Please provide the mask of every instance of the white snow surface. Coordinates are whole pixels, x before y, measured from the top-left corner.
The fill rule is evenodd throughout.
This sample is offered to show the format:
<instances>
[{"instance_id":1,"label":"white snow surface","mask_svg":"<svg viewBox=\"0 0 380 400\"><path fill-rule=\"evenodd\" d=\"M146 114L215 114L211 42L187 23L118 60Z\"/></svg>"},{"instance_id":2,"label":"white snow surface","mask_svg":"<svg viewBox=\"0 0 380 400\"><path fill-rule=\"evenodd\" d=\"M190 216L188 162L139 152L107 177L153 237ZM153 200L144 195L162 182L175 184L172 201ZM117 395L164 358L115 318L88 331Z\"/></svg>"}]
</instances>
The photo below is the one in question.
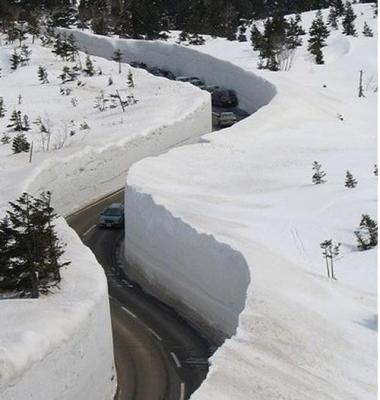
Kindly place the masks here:
<instances>
[{"instance_id":1,"label":"white snow surface","mask_svg":"<svg viewBox=\"0 0 380 400\"><path fill-rule=\"evenodd\" d=\"M52 191L54 208L64 216L123 186L126 172L131 164L145 156L156 154L185 141L192 140L211 130L211 108L210 95L191 86L156 78L143 71L123 66L123 72L119 76L117 63L98 57L92 57L97 72L100 67L103 74L90 77L81 75L79 79L86 85L79 87L75 82L61 85L58 77L64 65L73 65L54 56L49 48L44 48L27 40L32 52L30 64L14 71L10 69L9 58L14 46L0 46L0 66L2 73L0 80L0 95L4 100L7 112L4 118L0 118L0 130L13 138L17 133L7 127L12 111L19 110L28 116L32 129L26 133L27 140L33 143L33 160L29 164L29 153L12 154L11 144L0 144L0 217L4 215L8 201L14 201L24 190L35 195L46 189ZM48 296L35 300L0 300L0 310L2 323L0 335L0 396L1 400L46 399L74 400L81 399L107 400L112 398L116 387L116 375L113 365L113 351L107 285L103 271L90 251L84 247L76 234L60 219L57 226L59 234L68 245L65 256L72 264L62 271L61 289ZM115 92L117 88L123 97L133 94L139 102L122 113L120 107L101 112L93 107L102 89L106 96ZM51 132L50 147L46 152L47 143L34 123L39 116ZM50 83L43 86L37 79L38 65L46 66ZM130 69L133 73L135 88L127 88L127 74ZM62 96L59 92L61 86L73 89L69 96ZM108 86L108 77L113 77L113 86ZM85 121L90 129L79 129ZM82 63L86 56L81 52Z\"/></svg>"},{"instance_id":2,"label":"white snow surface","mask_svg":"<svg viewBox=\"0 0 380 400\"><path fill-rule=\"evenodd\" d=\"M333 31L324 50L326 65L316 65L306 51L307 35L301 48L297 50L292 69L288 72L257 71L258 53L252 51L249 44L208 38L206 45L197 47L198 51L234 64L273 85L277 93L267 106L234 127L207 135L204 142L171 150L167 154L138 162L129 170L126 197L126 256L141 266L156 285L162 285L174 302L183 303L214 327L222 330L225 323L219 311L223 307L234 313L243 293L246 305L240 315L236 334L214 354L208 378L191 398L196 400L219 399L301 399L376 399L377 393L377 250L358 252L354 234L364 213L377 218L377 179L372 172L376 162L377 58L377 21L369 4L355 5L358 37L343 36L340 31ZM336 281L327 279L319 244L327 238L342 243L340 259L335 262ZM313 186L311 165L316 159L327 173L327 183ZM344 188L345 174L349 169L359 183L355 189ZM359 72L364 71L365 98L358 98ZM365 19L376 34L373 38L364 37L361 32ZM302 14L305 29L310 26L315 12ZM229 78L242 85L248 77L237 74ZM230 263L223 261L223 256L233 255ZM225 333L230 333L231 325L227 323ZM144 247L137 245L144 237ZM195 66L198 57L192 52ZM235 255L238 251L245 262Z\"/></svg>"}]
</instances>

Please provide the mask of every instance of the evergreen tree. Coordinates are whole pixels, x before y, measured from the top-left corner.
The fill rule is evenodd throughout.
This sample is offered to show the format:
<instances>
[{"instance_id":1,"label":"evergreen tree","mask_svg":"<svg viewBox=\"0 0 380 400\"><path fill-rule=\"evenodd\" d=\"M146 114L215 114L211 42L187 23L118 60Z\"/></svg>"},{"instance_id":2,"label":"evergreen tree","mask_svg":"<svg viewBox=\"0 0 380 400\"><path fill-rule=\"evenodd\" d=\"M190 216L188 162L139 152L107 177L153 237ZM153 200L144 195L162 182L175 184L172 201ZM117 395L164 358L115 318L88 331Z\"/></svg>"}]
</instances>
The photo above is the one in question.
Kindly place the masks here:
<instances>
[{"instance_id":1,"label":"evergreen tree","mask_svg":"<svg viewBox=\"0 0 380 400\"><path fill-rule=\"evenodd\" d=\"M358 244L358 250L367 250L377 246L378 242L378 228L377 221L373 220L368 214L363 214L359 227L359 230L355 231L355 234L357 238Z\"/></svg>"},{"instance_id":2,"label":"evergreen tree","mask_svg":"<svg viewBox=\"0 0 380 400\"><path fill-rule=\"evenodd\" d=\"M241 25L238 30L238 41L241 42L246 42L247 40L246 33L247 29L245 25Z\"/></svg>"},{"instance_id":3,"label":"evergreen tree","mask_svg":"<svg viewBox=\"0 0 380 400\"><path fill-rule=\"evenodd\" d=\"M30 145L26 138L26 136L22 133L18 133L14 138L12 142L12 149L14 154L24 152L28 152L30 149Z\"/></svg>"},{"instance_id":4,"label":"evergreen tree","mask_svg":"<svg viewBox=\"0 0 380 400\"><path fill-rule=\"evenodd\" d=\"M346 174L345 187L350 188L354 188L356 187L358 182L357 181L350 172L351 171L347 171Z\"/></svg>"},{"instance_id":5,"label":"evergreen tree","mask_svg":"<svg viewBox=\"0 0 380 400\"><path fill-rule=\"evenodd\" d=\"M77 45L75 38L73 34L70 34L67 38L67 39L64 45L64 52L66 55L68 60L73 62L74 61L75 61L77 56L78 56L79 47Z\"/></svg>"},{"instance_id":6,"label":"evergreen tree","mask_svg":"<svg viewBox=\"0 0 380 400\"><path fill-rule=\"evenodd\" d=\"M68 67L69 66L64 66L61 75L59 75L59 77L62 81L62 83L65 83L73 81L78 78L78 73L76 69Z\"/></svg>"},{"instance_id":7,"label":"evergreen tree","mask_svg":"<svg viewBox=\"0 0 380 400\"><path fill-rule=\"evenodd\" d=\"M94 76L95 72L95 69L92 61L90 57L87 54L85 64L85 69L84 67L83 71L87 76Z\"/></svg>"},{"instance_id":8,"label":"evergreen tree","mask_svg":"<svg viewBox=\"0 0 380 400\"><path fill-rule=\"evenodd\" d=\"M351 4L350 1L346 1L345 6L344 14L342 23L343 29L343 33L346 35L352 36L356 36L355 22L354 22L357 17L354 12Z\"/></svg>"},{"instance_id":9,"label":"evergreen tree","mask_svg":"<svg viewBox=\"0 0 380 400\"><path fill-rule=\"evenodd\" d=\"M326 182L324 179L326 177L326 173L322 170L322 166L316 161L314 161L312 168L314 172L313 176L312 177L312 182L315 184L322 184Z\"/></svg>"},{"instance_id":10,"label":"evergreen tree","mask_svg":"<svg viewBox=\"0 0 380 400\"><path fill-rule=\"evenodd\" d=\"M332 0L331 3L331 7L334 9L336 17L340 17L344 15L345 8L344 5L343 0Z\"/></svg>"},{"instance_id":11,"label":"evergreen tree","mask_svg":"<svg viewBox=\"0 0 380 400\"><path fill-rule=\"evenodd\" d=\"M364 36L367 37L373 37L373 32L368 25L367 22L364 22L363 33Z\"/></svg>"},{"instance_id":12,"label":"evergreen tree","mask_svg":"<svg viewBox=\"0 0 380 400\"><path fill-rule=\"evenodd\" d=\"M132 16L130 0L125 0L122 7L118 22L116 26L115 33L119 34L120 37L127 38L131 38L135 37L135 34L133 24L133 16Z\"/></svg>"},{"instance_id":13,"label":"evergreen tree","mask_svg":"<svg viewBox=\"0 0 380 400\"><path fill-rule=\"evenodd\" d=\"M30 55L31 57L32 52L26 44L23 44L21 47L20 58L20 62L22 66L28 65L30 60Z\"/></svg>"},{"instance_id":14,"label":"evergreen tree","mask_svg":"<svg viewBox=\"0 0 380 400\"><path fill-rule=\"evenodd\" d=\"M128 79L127 83L128 87L133 88L135 87L135 85L132 72L133 71L129 70L128 75Z\"/></svg>"},{"instance_id":15,"label":"evergreen tree","mask_svg":"<svg viewBox=\"0 0 380 400\"><path fill-rule=\"evenodd\" d=\"M312 23L309 33L310 36L308 41L309 45L308 46L308 50L311 54L315 56L315 60L317 64L324 64L322 48L326 46L325 42L328 36L329 36L329 32L325 24L324 24L321 11L320 10L316 12L316 16Z\"/></svg>"},{"instance_id":16,"label":"evergreen tree","mask_svg":"<svg viewBox=\"0 0 380 400\"><path fill-rule=\"evenodd\" d=\"M251 30L251 43L254 51L260 50L262 45L263 45L263 36L255 24L253 23Z\"/></svg>"},{"instance_id":17,"label":"evergreen tree","mask_svg":"<svg viewBox=\"0 0 380 400\"><path fill-rule=\"evenodd\" d=\"M52 22L54 26L59 27L63 27L68 28L76 23L77 19L78 12L76 8L75 3L71 0L59 0L57 7L52 14Z\"/></svg>"},{"instance_id":18,"label":"evergreen tree","mask_svg":"<svg viewBox=\"0 0 380 400\"><path fill-rule=\"evenodd\" d=\"M3 97L0 97L0 118L3 118L5 115L6 110L5 108L4 101Z\"/></svg>"},{"instance_id":19,"label":"evergreen tree","mask_svg":"<svg viewBox=\"0 0 380 400\"><path fill-rule=\"evenodd\" d=\"M117 49L114 53L114 54L112 59L116 62L118 62L119 70L119 74L121 74L121 63L123 59L123 54L120 49Z\"/></svg>"},{"instance_id":20,"label":"evergreen tree","mask_svg":"<svg viewBox=\"0 0 380 400\"><path fill-rule=\"evenodd\" d=\"M31 36L32 34L32 42L34 45L35 39L40 33L41 33L39 21L41 18L41 14L35 11L36 12L31 13L31 14L28 21L28 32Z\"/></svg>"},{"instance_id":21,"label":"evergreen tree","mask_svg":"<svg viewBox=\"0 0 380 400\"><path fill-rule=\"evenodd\" d=\"M19 291L22 296L30 296L36 299L41 293L46 294L61 281L60 268L67 266L69 262L62 262L60 259L64 252L64 244L60 242L55 231L54 221L57 217L51 205L51 196L48 192L43 194L37 199L25 193L14 203L10 202L10 208L7 212L6 216L0 223L0 247L1 261L0 266L2 279L0 285L0 289Z\"/></svg>"},{"instance_id":22,"label":"evergreen tree","mask_svg":"<svg viewBox=\"0 0 380 400\"><path fill-rule=\"evenodd\" d=\"M16 131L21 131L23 130L23 126L22 119L21 111L18 111L14 110L10 118L10 122L7 126L8 128L12 128Z\"/></svg>"},{"instance_id":23,"label":"evergreen tree","mask_svg":"<svg viewBox=\"0 0 380 400\"><path fill-rule=\"evenodd\" d=\"M38 68L38 77L42 84L45 84L49 83L48 76L48 74L46 68L40 65Z\"/></svg>"},{"instance_id":24,"label":"evergreen tree","mask_svg":"<svg viewBox=\"0 0 380 400\"><path fill-rule=\"evenodd\" d=\"M333 7L331 7L329 13L327 21L328 24L332 29L337 30L338 28L338 17L336 9Z\"/></svg>"},{"instance_id":25,"label":"evergreen tree","mask_svg":"<svg viewBox=\"0 0 380 400\"><path fill-rule=\"evenodd\" d=\"M302 45L302 40L301 35L303 35L304 31L301 25L300 24L295 18L291 17L288 22L286 28L285 47L288 49L294 49L297 47Z\"/></svg>"},{"instance_id":26,"label":"evergreen tree","mask_svg":"<svg viewBox=\"0 0 380 400\"><path fill-rule=\"evenodd\" d=\"M20 64L21 62L21 58L19 54L15 48L13 51L13 53L10 59L11 64L11 68L12 70L16 70Z\"/></svg>"}]
</instances>

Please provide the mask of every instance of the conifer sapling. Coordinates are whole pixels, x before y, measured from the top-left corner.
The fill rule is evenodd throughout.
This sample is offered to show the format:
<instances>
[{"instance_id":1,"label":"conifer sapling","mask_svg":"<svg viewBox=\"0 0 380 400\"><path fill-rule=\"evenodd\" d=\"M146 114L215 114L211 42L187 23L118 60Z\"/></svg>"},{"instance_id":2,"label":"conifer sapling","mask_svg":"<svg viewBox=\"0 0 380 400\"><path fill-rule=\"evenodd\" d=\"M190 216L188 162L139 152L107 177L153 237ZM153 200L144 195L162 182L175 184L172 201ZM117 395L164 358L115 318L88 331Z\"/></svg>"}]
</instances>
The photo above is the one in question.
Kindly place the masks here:
<instances>
[{"instance_id":1,"label":"conifer sapling","mask_svg":"<svg viewBox=\"0 0 380 400\"><path fill-rule=\"evenodd\" d=\"M315 184L322 184L326 182L323 178L327 175L326 174L321 168L323 167L316 161L314 161L312 168L314 172L313 176L312 177L312 182Z\"/></svg>"},{"instance_id":2,"label":"conifer sapling","mask_svg":"<svg viewBox=\"0 0 380 400\"><path fill-rule=\"evenodd\" d=\"M357 181L350 172L351 171L347 171L346 174L345 187L350 188L354 188L356 187L358 182Z\"/></svg>"}]
</instances>

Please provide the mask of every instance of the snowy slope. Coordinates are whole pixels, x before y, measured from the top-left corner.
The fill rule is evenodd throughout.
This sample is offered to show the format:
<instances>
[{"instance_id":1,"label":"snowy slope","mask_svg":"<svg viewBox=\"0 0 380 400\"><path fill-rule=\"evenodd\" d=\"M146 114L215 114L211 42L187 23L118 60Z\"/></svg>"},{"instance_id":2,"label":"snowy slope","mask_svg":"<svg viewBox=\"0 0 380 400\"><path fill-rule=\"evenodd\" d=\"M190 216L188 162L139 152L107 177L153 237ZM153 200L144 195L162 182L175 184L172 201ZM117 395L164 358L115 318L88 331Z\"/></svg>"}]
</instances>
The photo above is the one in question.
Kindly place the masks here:
<instances>
[{"instance_id":1,"label":"snowy slope","mask_svg":"<svg viewBox=\"0 0 380 400\"><path fill-rule=\"evenodd\" d=\"M256 69L258 58L247 43L229 42L223 39L211 39L197 50L237 65L271 82L276 88L277 94L268 105L246 120L227 130L205 136L206 142L177 149L157 158L146 159L134 165L128 173L126 211L133 223L127 226L126 255L146 269L146 274L180 303L184 301L192 314L197 312L219 328L224 323L213 303L229 299L232 280L239 283L233 288L246 294L245 307L240 316L237 332L213 357L209 376L193 399L372 399L376 399L377 307L377 286L376 251L357 252L354 233L364 212L377 217L377 179L372 173L376 158L377 61L376 56L377 20L373 19L371 5L356 5L358 38L354 38L333 32L325 49L326 65L315 66L306 50L307 35L302 46L297 52L293 67L289 72L269 72ZM341 256L336 263L336 281L328 280L319 244L327 238L342 243ZM220 243L224 243L225 255L239 250L248 265L250 283L247 290L239 278L240 272L232 262L227 266L218 262ZM311 165L317 159L327 173L326 185L313 185ZM344 188L345 173L349 169L360 184L354 189ZM357 98L360 68L364 71L365 98ZM361 33L364 20L374 29L375 38L365 38ZM309 27L315 13L304 13L303 17L305 28ZM199 303L199 296L209 297L207 311ZM143 250L136 245L141 236L146 240ZM159 273L153 266L152 259L159 261ZM205 241L215 250L203 251ZM192 266L190 254L197 254L196 261ZM183 290L184 280L189 285Z\"/></svg>"},{"instance_id":2,"label":"snowy slope","mask_svg":"<svg viewBox=\"0 0 380 400\"><path fill-rule=\"evenodd\" d=\"M75 82L63 85L73 90L69 96L61 96L59 75L64 65L72 64L54 57L50 50L28 42L32 51L30 65L21 67L15 71L10 70L9 58L14 46L0 46L0 66L2 73L0 80L0 95L4 100L7 111L5 117L0 119L0 130L13 138L17 133L7 127L12 111L19 110L28 115L32 129L25 134L29 142L33 142L33 161L29 163L29 153L12 154L11 144L0 144L0 217L4 214L8 201L14 201L24 190L36 195L44 190L51 190L55 209L63 215L72 212L96 199L121 187L125 181L125 174L131 164L145 156L156 154L211 130L211 107L209 94L193 87L155 78L142 70L132 70L136 87L130 90L126 84L129 65L123 65L123 73L119 76L117 63L93 57L96 70L102 68L102 74L90 78L83 75L79 78L86 85L79 87ZM112 398L116 387L107 284L103 271L91 253L82 244L78 237L61 219L57 230L68 245L65 257L72 262L62 273L61 290L38 300L0 300L0 312L3 323L0 335L0 396L1 400L46 399L74 400L85 399L107 400ZM123 97L133 93L139 102L122 113L120 107L102 112L94 108L95 99L103 89L106 95L114 93L117 88ZM33 122L39 117L51 131L50 147L48 152L38 127ZM39 64L48 69L50 83L42 86L36 77ZM88 123L89 129L81 129L80 124ZM108 87L108 79L112 76L114 84ZM81 52L82 63L86 56Z\"/></svg>"}]
</instances>

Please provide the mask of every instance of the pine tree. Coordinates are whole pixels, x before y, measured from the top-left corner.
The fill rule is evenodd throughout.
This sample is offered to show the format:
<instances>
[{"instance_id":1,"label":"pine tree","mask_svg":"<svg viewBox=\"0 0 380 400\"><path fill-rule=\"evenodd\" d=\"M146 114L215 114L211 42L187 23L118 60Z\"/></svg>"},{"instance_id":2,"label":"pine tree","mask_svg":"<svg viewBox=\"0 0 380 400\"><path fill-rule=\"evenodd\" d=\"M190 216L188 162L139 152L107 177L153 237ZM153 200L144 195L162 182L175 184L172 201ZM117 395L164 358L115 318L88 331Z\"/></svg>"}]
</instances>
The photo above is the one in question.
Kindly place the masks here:
<instances>
[{"instance_id":1,"label":"pine tree","mask_svg":"<svg viewBox=\"0 0 380 400\"><path fill-rule=\"evenodd\" d=\"M61 279L60 268L67 266L70 262L62 262L61 257L64 253L64 244L59 240L55 231L54 221L57 217L51 205L51 193L42 193L39 198L35 198L25 193L15 202L10 202L10 207L4 219L0 221L0 274L3 278L0 283L0 289L19 291L21 296L29 296L36 298L41 294L47 294L54 287L58 285Z\"/></svg>"},{"instance_id":2,"label":"pine tree","mask_svg":"<svg viewBox=\"0 0 380 400\"><path fill-rule=\"evenodd\" d=\"M120 14L118 23L115 30L115 33L119 34L120 37L127 38L133 38L135 35L133 24L133 17L132 15L130 1L126 0L123 2L123 6Z\"/></svg>"},{"instance_id":3,"label":"pine tree","mask_svg":"<svg viewBox=\"0 0 380 400\"><path fill-rule=\"evenodd\" d=\"M247 40L246 33L247 29L245 25L241 25L238 30L238 41L241 42L246 42Z\"/></svg>"},{"instance_id":4,"label":"pine tree","mask_svg":"<svg viewBox=\"0 0 380 400\"><path fill-rule=\"evenodd\" d=\"M41 18L41 14L37 12L33 12L35 13L31 13L31 14L28 21L28 32L31 36L32 34L32 42L34 45L35 39L41 32L40 28L39 21Z\"/></svg>"},{"instance_id":5,"label":"pine tree","mask_svg":"<svg viewBox=\"0 0 380 400\"><path fill-rule=\"evenodd\" d=\"M59 56L63 58L64 60L63 53L63 41L61 35L61 34L58 33L55 37L54 39L53 48L52 52L57 56Z\"/></svg>"},{"instance_id":6,"label":"pine tree","mask_svg":"<svg viewBox=\"0 0 380 400\"><path fill-rule=\"evenodd\" d=\"M12 144L12 149L14 154L24 152L28 152L30 149L30 145L26 138L25 134L21 133L18 133L14 138Z\"/></svg>"},{"instance_id":7,"label":"pine tree","mask_svg":"<svg viewBox=\"0 0 380 400\"><path fill-rule=\"evenodd\" d=\"M69 61L75 61L77 56L78 56L79 47L77 45L75 38L73 34L70 34L67 38L65 45L64 44L66 54Z\"/></svg>"},{"instance_id":8,"label":"pine tree","mask_svg":"<svg viewBox=\"0 0 380 400\"><path fill-rule=\"evenodd\" d=\"M21 46L20 59L21 65L23 65L24 66L29 64L31 53L32 55L32 52L26 44L24 44Z\"/></svg>"},{"instance_id":9,"label":"pine tree","mask_svg":"<svg viewBox=\"0 0 380 400\"><path fill-rule=\"evenodd\" d=\"M262 45L263 45L263 36L255 24L253 24L251 30L251 44L253 48L254 51L260 50Z\"/></svg>"},{"instance_id":10,"label":"pine tree","mask_svg":"<svg viewBox=\"0 0 380 400\"><path fill-rule=\"evenodd\" d=\"M40 65L38 68L38 77L42 84L45 84L49 83L48 76L48 74L46 68Z\"/></svg>"},{"instance_id":11,"label":"pine tree","mask_svg":"<svg viewBox=\"0 0 380 400\"><path fill-rule=\"evenodd\" d=\"M23 126L22 119L21 111L18 111L14 110L10 118L10 122L7 126L8 128L12 128L16 131L21 131L23 130Z\"/></svg>"},{"instance_id":12,"label":"pine tree","mask_svg":"<svg viewBox=\"0 0 380 400\"><path fill-rule=\"evenodd\" d=\"M356 187L358 182L357 181L350 172L351 171L347 171L346 174L345 187L350 188L354 188Z\"/></svg>"},{"instance_id":13,"label":"pine tree","mask_svg":"<svg viewBox=\"0 0 380 400\"><path fill-rule=\"evenodd\" d=\"M373 37L373 32L368 25L366 21L364 23L363 31L363 35L366 37Z\"/></svg>"},{"instance_id":14,"label":"pine tree","mask_svg":"<svg viewBox=\"0 0 380 400\"><path fill-rule=\"evenodd\" d=\"M302 40L301 35L303 35L304 31L302 27L299 22L298 22L292 17L291 17L288 22L286 26L285 48L290 49L294 49L297 47L302 45Z\"/></svg>"},{"instance_id":15,"label":"pine tree","mask_svg":"<svg viewBox=\"0 0 380 400\"><path fill-rule=\"evenodd\" d=\"M331 6L334 10L337 17L340 17L344 15L345 8L344 5L343 0L335 0L331 1Z\"/></svg>"},{"instance_id":16,"label":"pine tree","mask_svg":"<svg viewBox=\"0 0 380 400\"><path fill-rule=\"evenodd\" d=\"M337 30L338 28L338 17L336 9L333 7L331 7L330 10L327 21L328 24L332 29Z\"/></svg>"},{"instance_id":17,"label":"pine tree","mask_svg":"<svg viewBox=\"0 0 380 400\"><path fill-rule=\"evenodd\" d=\"M59 75L59 77L62 81L62 83L66 83L72 81L73 81L77 78L78 74L77 70L73 68L67 67L69 66L64 66L61 75Z\"/></svg>"},{"instance_id":18,"label":"pine tree","mask_svg":"<svg viewBox=\"0 0 380 400\"><path fill-rule=\"evenodd\" d=\"M0 97L0 118L3 118L5 115L6 110L5 108L4 101L3 97Z\"/></svg>"},{"instance_id":19,"label":"pine tree","mask_svg":"<svg viewBox=\"0 0 380 400\"><path fill-rule=\"evenodd\" d=\"M87 54L85 64L85 69L84 67L83 71L87 76L94 76L95 72L94 66L92 61L90 57Z\"/></svg>"},{"instance_id":20,"label":"pine tree","mask_svg":"<svg viewBox=\"0 0 380 400\"><path fill-rule=\"evenodd\" d=\"M378 223L367 214L363 214L359 227L359 230L355 231L355 234L357 238L358 244L358 249L364 251L362 250L367 250L377 246L378 242Z\"/></svg>"},{"instance_id":21,"label":"pine tree","mask_svg":"<svg viewBox=\"0 0 380 400\"><path fill-rule=\"evenodd\" d=\"M117 49L114 53L113 57L112 59L116 62L118 62L119 70L119 74L121 74L121 63L123 59L123 54L120 49Z\"/></svg>"},{"instance_id":22,"label":"pine tree","mask_svg":"<svg viewBox=\"0 0 380 400\"><path fill-rule=\"evenodd\" d=\"M133 74L131 70L129 70L128 74L128 78L127 83L128 87L133 88L135 87L134 79L133 78Z\"/></svg>"},{"instance_id":23,"label":"pine tree","mask_svg":"<svg viewBox=\"0 0 380 400\"><path fill-rule=\"evenodd\" d=\"M317 64L324 64L322 48L326 46L325 41L329 35L329 31L324 23L321 11L320 10L316 12L316 16L312 23L309 33L310 36L308 41L309 45L308 46L308 50L311 54L315 56L315 60Z\"/></svg>"},{"instance_id":24,"label":"pine tree","mask_svg":"<svg viewBox=\"0 0 380 400\"><path fill-rule=\"evenodd\" d=\"M16 70L20 64L21 62L21 58L19 54L15 48L13 51L13 53L10 59L11 64L11 68L12 70Z\"/></svg>"},{"instance_id":25,"label":"pine tree","mask_svg":"<svg viewBox=\"0 0 380 400\"><path fill-rule=\"evenodd\" d=\"M312 168L312 169L314 172L313 176L312 177L312 182L315 184L322 184L326 182L324 179L326 177L326 173L321 169L323 167L316 161L314 161Z\"/></svg>"},{"instance_id":26,"label":"pine tree","mask_svg":"<svg viewBox=\"0 0 380 400\"><path fill-rule=\"evenodd\" d=\"M345 6L344 14L342 23L343 29L343 33L346 35L352 36L356 36L356 31L354 22L357 17L354 12L351 4L350 1L346 1Z\"/></svg>"}]
</instances>

